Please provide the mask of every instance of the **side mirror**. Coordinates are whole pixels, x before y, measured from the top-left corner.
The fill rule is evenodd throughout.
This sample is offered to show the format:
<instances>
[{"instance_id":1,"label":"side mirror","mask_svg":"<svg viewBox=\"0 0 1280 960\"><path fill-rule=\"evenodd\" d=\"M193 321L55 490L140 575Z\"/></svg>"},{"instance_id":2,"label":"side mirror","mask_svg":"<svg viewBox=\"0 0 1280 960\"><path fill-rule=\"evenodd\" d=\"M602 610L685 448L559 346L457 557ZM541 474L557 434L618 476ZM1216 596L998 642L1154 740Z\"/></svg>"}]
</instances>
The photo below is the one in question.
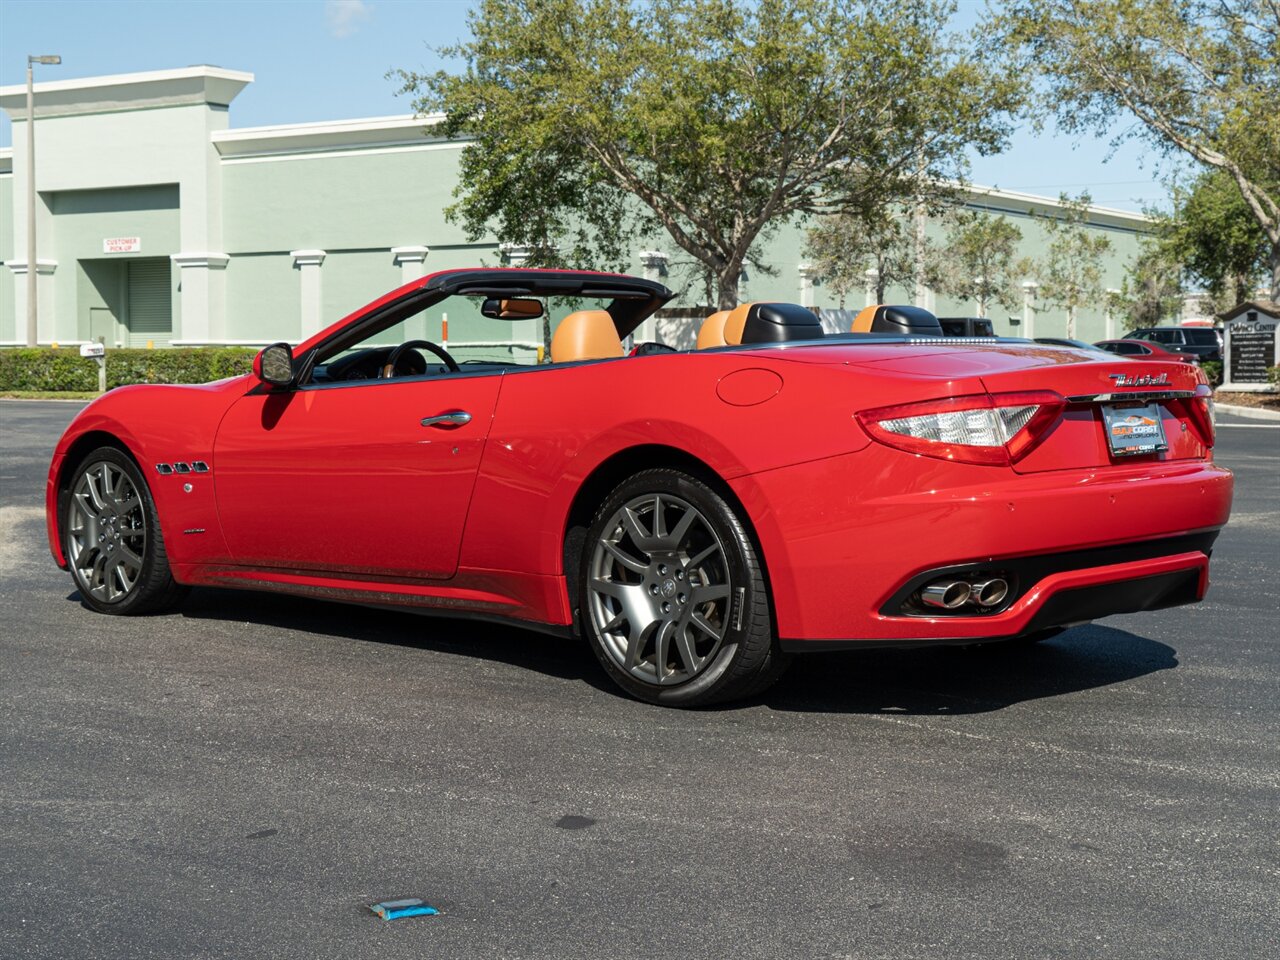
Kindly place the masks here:
<instances>
[{"instance_id":1,"label":"side mirror","mask_svg":"<svg viewBox=\"0 0 1280 960\"><path fill-rule=\"evenodd\" d=\"M288 343L279 342L267 346L256 355L253 365L253 373L260 381L273 386L288 386L293 383L294 375L292 350Z\"/></svg>"},{"instance_id":2,"label":"side mirror","mask_svg":"<svg viewBox=\"0 0 1280 960\"><path fill-rule=\"evenodd\" d=\"M487 318L508 320L535 319L543 315L543 306L540 300L530 298L486 298L481 307L481 314Z\"/></svg>"}]
</instances>

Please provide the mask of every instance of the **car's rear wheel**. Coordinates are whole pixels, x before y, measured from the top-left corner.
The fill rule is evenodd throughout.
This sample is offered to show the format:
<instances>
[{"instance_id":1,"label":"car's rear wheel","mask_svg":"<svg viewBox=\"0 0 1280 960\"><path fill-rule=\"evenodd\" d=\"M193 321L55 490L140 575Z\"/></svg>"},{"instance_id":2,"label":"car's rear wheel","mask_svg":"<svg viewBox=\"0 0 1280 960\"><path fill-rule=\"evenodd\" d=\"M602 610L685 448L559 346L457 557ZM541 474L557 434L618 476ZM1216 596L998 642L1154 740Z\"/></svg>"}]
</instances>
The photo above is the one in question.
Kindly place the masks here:
<instances>
[{"instance_id":1,"label":"car's rear wheel","mask_svg":"<svg viewBox=\"0 0 1280 960\"><path fill-rule=\"evenodd\" d=\"M63 523L65 557L84 604L99 612L119 615L152 612L171 605L181 598L186 589L174 581L167 558L154 501L140 471L129 457L115 447L104 446L90 452L75 469L68 488Z\"/></svg>"},{"instance_id":2,"label":"car's rear wheel","mask_svg":"<svg viewBox=\"0 0 1280 960\"><path fill-rule=\"evenodd\" d=\"M645 471L619 485L600 507L585 539L580 580L581 626L605 671L625 690L640 699L673 706L698 706L742 697L766 688L782 673L786 660L777 642L764 571L757 550L739 517L718 493L698 479L670 468Z\"/></svg>"}]
</instances>

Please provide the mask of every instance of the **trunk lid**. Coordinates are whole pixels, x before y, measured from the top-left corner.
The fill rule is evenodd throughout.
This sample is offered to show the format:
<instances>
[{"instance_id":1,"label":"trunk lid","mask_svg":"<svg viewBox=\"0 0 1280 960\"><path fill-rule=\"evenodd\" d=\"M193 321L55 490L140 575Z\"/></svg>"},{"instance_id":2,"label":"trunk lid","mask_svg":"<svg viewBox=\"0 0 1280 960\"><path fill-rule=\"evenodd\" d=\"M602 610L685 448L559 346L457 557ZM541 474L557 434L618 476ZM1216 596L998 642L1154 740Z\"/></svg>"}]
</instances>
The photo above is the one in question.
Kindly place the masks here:
<instances>
[{"instance_id":1,"label":"trunk lid","mask_svg":"<svg viewBox=\"0 0 1280 960\"><path fill-rule=\"evenodd\" d=\"M991 395L1043 390L1055 391L1070 401L1058 421L1042 441L1012 468L1022 473L1208 458L1212 441L1195 392L1206 380L1196 365L1177 362L1133 361L1082 350L1031 343L933 344L830 344L802 350L787 350L785 359L800 362L836 364L922 379L921 400L929 399L927 380L940 380L938 396L947 395L940 382L976 378ZM1113 452L1108 436L1107 409L1158 420L1167 448L1158 452L1122 455ZM1149 421L1140 429L1151 430Z\"/></svg>"}]
</instances>

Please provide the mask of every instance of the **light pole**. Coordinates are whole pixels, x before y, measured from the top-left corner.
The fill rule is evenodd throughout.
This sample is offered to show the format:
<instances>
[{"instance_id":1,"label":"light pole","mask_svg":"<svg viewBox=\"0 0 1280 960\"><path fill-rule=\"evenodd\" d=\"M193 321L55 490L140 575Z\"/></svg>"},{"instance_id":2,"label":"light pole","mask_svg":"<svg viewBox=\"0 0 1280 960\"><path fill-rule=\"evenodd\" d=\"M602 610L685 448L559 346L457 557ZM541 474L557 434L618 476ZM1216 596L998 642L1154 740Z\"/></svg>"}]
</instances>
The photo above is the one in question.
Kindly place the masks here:
<instances>
[{"instance_id":1,"label":"light pole","mask_svg":"<svg viewBox=\"0 0 1280 960\"><path fill-rule=\"evenodd\" d=\"M28 56L27 70L27 108L26 115L27 137L27 331L26 339L27 346L34 348L37 344L38 329L37 318L37 283L38 263L36 251L35 164L33 67L35 63L47 65L59 65L62 59L57 55Z\"/></svg>"}]
</instances>

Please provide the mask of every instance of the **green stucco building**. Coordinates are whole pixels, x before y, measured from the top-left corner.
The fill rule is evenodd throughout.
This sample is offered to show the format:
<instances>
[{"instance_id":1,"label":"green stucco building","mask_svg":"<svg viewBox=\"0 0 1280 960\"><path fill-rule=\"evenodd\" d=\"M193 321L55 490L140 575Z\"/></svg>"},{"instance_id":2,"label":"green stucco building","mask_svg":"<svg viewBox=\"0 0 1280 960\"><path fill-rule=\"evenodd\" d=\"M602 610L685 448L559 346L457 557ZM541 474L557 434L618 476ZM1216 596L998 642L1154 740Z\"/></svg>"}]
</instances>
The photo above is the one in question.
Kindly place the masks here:
<instances>
[{"instance_id":1,"label":"green stucco building","mask_svg":"<svg viewBox=\"0 0 1280 960\"><path fill-rule=\"evenodd\" d=\"M38 340L70 345L100 338L109 346L259 344L300 339L405 281L442 268L521 262L522 251L504 246L497 237L473 244L441 211L452 201L462 144L432 136L433 118L394 117L236 129L230 123L231 103L254 78L247 73L200 65L190 68L36 84L35 91ZM27 248L25 86L0 87L0 106L12 117L15 147L0 152L0 347L25 343ZM762 249L770 270L748 277L744 296L834 307L803 261L803 231L797 226L781 229ZM531 352L542 338L532 322L513 324L473 316L453 323L448 333L451 352ZM1053 213L1057 200L974 187L969 194L970 206L1007 215L1022 229L1026 256L1040 255L1047 241L1036 216ZM1095 207L1090 226L1113 240L1105 285L1118 288L1147 223L1141 215ZM1000 333L1063 336L1066 316L1038 302L1034 277L1028 277L1017 325L1003 312L994 318ZM660 237L637 241L634 271L682 286L680 261ZM674 316L658 318L655 335L677 346L691 346L697 321ZM1112 334L1115 324L1098 311L1081 314L1078 336L1092 340ZM970 315L974 304L936 298L925 290L923 303L942 315ZM897 290L890 299L912 303L916 291ZM693 307L699 290L692 288L683 303Z\"/></svg>"}]
</instances>

